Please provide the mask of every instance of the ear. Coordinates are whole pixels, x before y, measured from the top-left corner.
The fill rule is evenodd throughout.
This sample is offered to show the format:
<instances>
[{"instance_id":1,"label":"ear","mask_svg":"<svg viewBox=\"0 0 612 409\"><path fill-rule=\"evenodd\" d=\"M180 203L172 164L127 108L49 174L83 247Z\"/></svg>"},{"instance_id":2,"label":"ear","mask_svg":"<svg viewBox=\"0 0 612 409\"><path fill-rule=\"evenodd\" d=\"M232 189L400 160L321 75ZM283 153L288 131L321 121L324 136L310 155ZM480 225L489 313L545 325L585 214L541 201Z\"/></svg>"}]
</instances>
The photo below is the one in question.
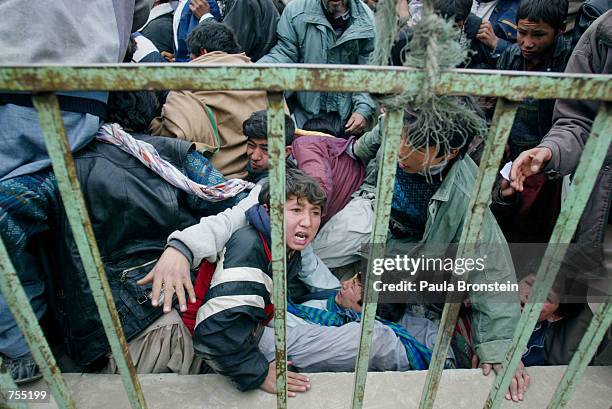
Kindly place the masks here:
<instances>
[{"instance_id":1,"label":"ear","mask_svg":"<svg viewBox=\"0 0 612 409\"><path fill-rule=\"evenodd\" d=\"M286 156L290 156L292 153L292 146L286 146L285 150L286 154Z\"/></svg>"},{"instance_id":2,"label":"ear","mask_svg":"<svg viewBox=\"0 0 612 409\"><path fill-rule=\"evenodd\" d=\"M269 211L269 206L266 204L262 204L262 205L267 212L269 213L270 209Z\"/></svg>"}]
</instances>

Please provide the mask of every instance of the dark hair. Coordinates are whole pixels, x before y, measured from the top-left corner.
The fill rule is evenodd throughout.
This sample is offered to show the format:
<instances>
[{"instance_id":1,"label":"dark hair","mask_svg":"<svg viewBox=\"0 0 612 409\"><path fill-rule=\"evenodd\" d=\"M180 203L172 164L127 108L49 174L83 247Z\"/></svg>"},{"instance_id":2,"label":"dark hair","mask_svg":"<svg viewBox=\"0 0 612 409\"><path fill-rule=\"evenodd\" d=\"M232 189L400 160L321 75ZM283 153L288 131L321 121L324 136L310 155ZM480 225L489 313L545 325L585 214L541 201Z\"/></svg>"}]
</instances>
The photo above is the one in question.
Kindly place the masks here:
<instances>
[{"instance_id":1,"label":"dark hair","mask_svg":"<svg viewBox=\"0 0 612 409\"><path fill-rule=\"evenodd\" d=\"M267 110L260 110L252 113L243 123L243 133L247 138L262 139L268 139L267 126ZM293 143L295 131L295 127L293 119L289 115L285 114L285 146L289 146Z\"/></svg>"},{"instance_id":2,"label":"dark hair","mask_svg":"<svg viewBox=\"0 0 612 409\"><path fill-rule=\"evenodd\" d=\"M524 19L536 22L541 21L549 25L556 30L560 30L563 29L567 16L569 4L568 0L522 0L519 5L517 12L516 21Z\"/></svg>"},{"instance_id":3,"label":"dark hair","mask_svg":"<svg viewBox=\"0 0 612 409\"><path fill-rule=\"evenodd\" d=\"M133 57L138 47L135 38L131 35L129 38L125 55L122 62L127 63L131 63L133 59Z\"/></svg>"},{"instance_id":4,"label":"dark hair","mask_svg":"<svg viewBox=\"0 0 612 409\"><path fill-rule=\"evenodd\" d=\"M206 20L198 25L189 35L186 41L192 54L198 56L200 55L200 50L204 49L208 52L221 51L230 54L237 54L243 52L238 44L234 31L228 26L222 23Z\"/></svg>"},{"instance_id":5,"label":"dark hair","mask_svg":"<svg viewBox=\"0 0 612 409\"><path fill-rule=\"evenodd\" d=\"M437 14L446 19L452 19L456 22L465 21L470 13L473 1L471 0L435 0L435 10Z\"/></svg>"},{"instance_id":6,"label":"dark hair","mask_svg":"<svg viewBox=\"0 0 612 409\"><path fill-rule=\"evenodd\" d=\"M116 122L124 128L139 133L146 133L150 123L153 119L161 113L161 106L154 91L132 91L128 92L122 91L116 91L114 92L109 92L107 107L108 122Z\"/></svg>"},{"instance_id":7,"label":"dark hair","mask_svg":"<svg viewBox=\"0 0 612 409\"><path fill-rule=\"evenodd\" d=\"M433 119L430 111L425 116L421 114L422 110L434 111L433 103L414 109L409 105L405 107L403 125L407 132L410 141L410 133L419 132L423 134L444 133L448 142L447 148L458 149L458 158L462 158L469 148L470 144L476 135L481 135L486 128L485 114L472 96L448 96L438 102L441 113L435 115L445 115L443 129L432 129L432 123L427 121ZM438 146L441 150L446 147L438 143L439 138L429 137L427 147ZM451 152L437 152L437 157ZM416 149L422 149L426 146L415 146ZM446 113L444 107L448 107ZM440 121L436 117L434 121Z\"/></svg>"},{"instance_id":8,"label":"dark hair","mask_svg":"<svg viewBox=\"0 0 612 409\"><path fill-rule=\"evenodd\" d=\"M325 193L317 181L298 169L292 168L287 168L286 173L286 198L289 199L293 197L297 198L298 200L303 199L307 200L311 205L320 205L322 213L324 213L327 200ZM263 185L258 198L259 203L263 204L270 205L270 197L269 178Z\"/></svg>"}]
</instances>

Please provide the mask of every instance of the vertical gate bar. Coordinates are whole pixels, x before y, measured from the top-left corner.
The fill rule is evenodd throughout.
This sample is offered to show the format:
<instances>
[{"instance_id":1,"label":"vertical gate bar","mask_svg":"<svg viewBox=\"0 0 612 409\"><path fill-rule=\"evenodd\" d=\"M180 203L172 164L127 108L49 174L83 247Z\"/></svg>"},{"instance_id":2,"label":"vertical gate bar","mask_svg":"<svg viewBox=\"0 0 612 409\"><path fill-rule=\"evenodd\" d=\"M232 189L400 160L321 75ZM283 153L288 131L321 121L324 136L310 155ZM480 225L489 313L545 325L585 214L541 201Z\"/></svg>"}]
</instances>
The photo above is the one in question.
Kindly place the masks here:
<instances>
[{"instance_id":1,"label":"vertical gate bar","mask_svg":"<svg viewBox=\"0 0 612 409\"><path fill-rule=\"evenodd\" d=\"M400 139L402 133L404 109L395 109L387 112L381 148L383 161L379 168L377 180L376 202L374 212L374 224L371 236L371 246L368 256L368 266L366 278L364 282L365 291L361 323L360 342L356 365L352 400L351 405L352 409L361 409L363 405L371 345L378 297L378 293L369 286L375 279L372 268L373 259L384 257L384 250L387 237L391 204L399 151Z\"/></svg>"},{"instance_id":2,"label":"vertical gate bar","mask_svg":"<svg viewBox=\"0 0 612 409\"><path fill-rule=\"evenodd\" d=\"M287 409L287 370L286 327L286 249L284 208L286 197L285 174L285 142L284 101L282 93L274 92L268 92L268 146L270 162L270 208L272 243L273 302L274 306L274 321L276 356L276 373L277 409Z\"/></svg>"},{"instance_id":3,"label":"vertical gate bar","mask_svg":"<svg viewBox=\"0 0 612 409\"><path fill-rule=\"evenodd\" d=\"M117 313L113 297L101 259L89 217L77 177L74 163L67 139L58 101L53 93L37 95L33 97L33 103L38 112L39 120L57 181L58 186L89 284L101 318L110 347L117 365L132 408L147 408L143 393L134 367Z\"/></svg>"},{"instance_id":4,"label":"vertical gate bar","mask_svg":"<svg viewBox=\"0 0 612 409\"><path fill-rule=\"evenodd\" d=\"M57 405L61 408L76 408L75 404L55 360L54 356L39 324L34 312L13 266L4 243L0 238L0 290L5 298L7 304L29 347L31 354L39 367L45 380L52 390Z\"/></svg>"},{"instance_id":5,"label":"vertical gate bar","mask_svg":"<svg viewBox=\"0 0 612 409\"><path fill-rule=\"evenodd\" d=\"M460 241L461 244L477 244L480 233L485 212L489 204L492 187L495 181L497 172L511 128L513 124L518 104L502 99L498 99L492 123L487 137L474 192L469 206ZM440 328L435 343L431 361L424 386L419 407L421 409L432 409L435 400L448 350L456 324L461 304L454 302L446 302L442 314ZM466 273L462 279L467 279ZM453 276L453 283L457 278ZM461 253L456 256L461 257Z\"/></svg>"},{"instance_id":6,"label":"vertical gate bar","mask_svg":"<svg viewBox=\"0 0 612 409\"><path fill-rule=\"evenodd\" d=\"M510 383L540 314L543 304L558 272L559 264L553 261L563 259L567 249L567 245L558 245L570 243L595 183L596 177L606 157L608 148L612 139L612 135L609 131L612 127L612 104L602 104L594 122L591 133L585 146L577 169L574 174L573 185L563 205L553 232L548 246L534 283L531 297L533 301L526 304L514 334L513 340L503 365L504 371L500 376L498 375L485 403L485 409L499 408L503 400L507 389Z\"/></svg>"},{"instance_id":7,"label":"vertical gate bar","mask_svg":"<svg viewBox=\"0 0 612 409\"><path fill-rule=\"evenodd\" d=\"M1 405L7 405L8 408L15 409L27 409L28 407L25 403L17 401L17 402L14 401L8 402L8 398L9 396L5 394L10 390L16 391L18 388L10 374L8 369L4 365L2 355L0 355L0 407L5 407ZM7 402L2 402L3 395Z\"/></svg>"},{"instance_id":8,"label":"vertical gate bar","mask_svg":"<svg viewBox=\"0 0 612 409\"><path fill-rule=\"evenodd\" d=\"M608 301L602 305L594 315L570 363L554 393L552 398L547 407L549 409L565 408L572 396L579 381L595 353L612 322L612 302Z\"/></svg>"}]
</instances>

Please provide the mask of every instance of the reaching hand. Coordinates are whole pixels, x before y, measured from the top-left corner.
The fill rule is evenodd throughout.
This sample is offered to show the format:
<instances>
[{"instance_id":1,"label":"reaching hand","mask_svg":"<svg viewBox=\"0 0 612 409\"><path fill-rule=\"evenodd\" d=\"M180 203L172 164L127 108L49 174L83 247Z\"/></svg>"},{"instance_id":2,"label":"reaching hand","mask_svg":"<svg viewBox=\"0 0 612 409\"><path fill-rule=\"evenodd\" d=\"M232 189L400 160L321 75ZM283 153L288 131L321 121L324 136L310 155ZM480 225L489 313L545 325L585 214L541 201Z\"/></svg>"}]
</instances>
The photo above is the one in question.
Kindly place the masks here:
<instances>
[{"instance_id":1,"label":"reaching hand","mask_svg":"<svg viewBox=\"0 0 612 409\"><path fill-rule=\"evenodd\" d=\"M311 386L309 380L306 376L289 371L287 371L287 381L288 397L295 397L297 392L305 392L310 389ZM260 388L267 393L276 394L276 362L273 361L269 363L268 373ZM286 364L291 365L290 361Z\"/></svg>"},{"instance_id":2,"label":"reaching hand","mask_svg":"<svg viewBox=\"0 0 612 409\"><path fill-rule=\"evenodd\" d=\"M527 390L530 382L530 378L521 360L520 361L510 385L509 390L505 397L507 400L511 400L515 402L523 401L524 397L524 394ZM502 370L502 364L500 363L490 364L486 363L481 365L484 376L488 376L492 368L497 376Z\"/></svg>"},{"instance_id":3,"label":"reaching hand","mask_svg":"<svg viewBox=\"0 0 612 409\"><path fill-rule=\"evenodd\" d=\"M546 164L552 157L552 151L548 148L542 147L544 148L535 148L522 152L513 163L510 174L511 184L512 188L519 192L523 192L523 183L526 178L535 174L540 173Z\"/></svg>"},{"instance_id":4,"label":"reaching hand","mask_svg":"<svg viewBox=\"0 0 612 409\"><path fill-rule=\"evenodd\" d=\"M357 134L361 133L365 129L367 125L367 121L365 117L355 111L348 120L345 126L345 134Z\"/></svg>"},{"instance_id":5,"label":"reaching hand","mask_svg":"<svg viewBox=\"0 0 612 409\"><path fill-rule=\"evenodd\" d=\"M495 50L499 39L495 34L492 26L490 22L486 21L481 24L477 33L476 38L492 50Z\"/></svg>"},{"instance_id":6,"label":"reaching hand","mask_svg":"<svg viewBox=\"0 0 612 409\"><path fill-rule=\"evenodd\" d=\"M191 0L190 4L189 5L190 10L195 17L199 20L205 15L205 14L210 13L210 6L206 0Z\"/></svg>"},{"instance_id":7,"label":"reaching hand","mask_svg":"<svg viewBox=\"0 0 612 409\"><path fill-rule=\"evenodd\" d=\"M187 307L185 299L185 291L186 289L191 303L195 303L196 299L194 289L191 281L189 261L182 253L172 247L168 247L163 253L153 269L143 278L136 283L139 285L145 285L153 282L153 286L151 298L153 306L158 306L160 294L163 290L163 312L167 313L171 311L173 294L177 295L180 308L182 312L186 311Z\"/></svg>"}]
</instances>

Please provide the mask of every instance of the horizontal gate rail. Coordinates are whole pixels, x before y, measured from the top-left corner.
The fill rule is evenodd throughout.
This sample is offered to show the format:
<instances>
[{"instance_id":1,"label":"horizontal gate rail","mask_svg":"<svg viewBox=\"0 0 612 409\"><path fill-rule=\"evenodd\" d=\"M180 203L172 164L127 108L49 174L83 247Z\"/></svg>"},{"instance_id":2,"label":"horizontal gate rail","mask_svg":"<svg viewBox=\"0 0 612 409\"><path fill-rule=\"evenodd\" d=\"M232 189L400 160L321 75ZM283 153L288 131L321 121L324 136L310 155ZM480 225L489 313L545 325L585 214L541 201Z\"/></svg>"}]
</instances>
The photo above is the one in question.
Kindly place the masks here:
<instances>
[{"instance_id":1,"label":"horizontal gate rail","mask_svg":"<svg viewBox=\"0 0 612 409\"><path fill-rule=\"evenodd\" d=\"M320 91L363 92L378 94L406 93L416 95L419 91L424 78L424 73L415 69L395 67L288 64L267 65L261 64L241 65L153 64L120 65L100 64L93 66L46 66L8 67L0 65L0 90L43 92L49 91L136 90L179 90L188 89L211 90L240 90L297 91L301 90ZM456 69L442 72L434 91L440 95L465 94L501 97L517 101L527 98L542 99L584 99L612 101L612 75L593 75Z\"/></svg>"}]
</instances>

